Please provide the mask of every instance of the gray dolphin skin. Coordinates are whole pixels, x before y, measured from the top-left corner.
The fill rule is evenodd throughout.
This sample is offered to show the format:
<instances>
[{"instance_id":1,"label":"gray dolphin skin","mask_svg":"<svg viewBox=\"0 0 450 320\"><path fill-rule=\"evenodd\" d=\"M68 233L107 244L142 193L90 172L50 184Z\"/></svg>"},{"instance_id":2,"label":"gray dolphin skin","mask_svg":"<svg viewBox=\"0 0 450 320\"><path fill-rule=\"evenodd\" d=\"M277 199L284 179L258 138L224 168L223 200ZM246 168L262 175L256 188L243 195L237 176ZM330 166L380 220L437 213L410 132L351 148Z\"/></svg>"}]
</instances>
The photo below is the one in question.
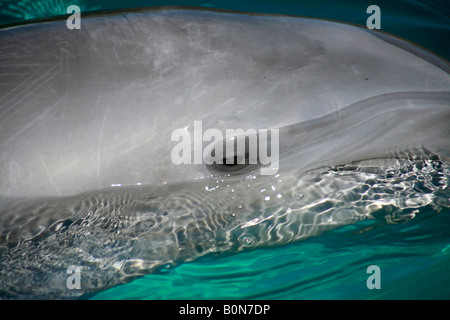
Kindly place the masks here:
<instances>
[{"instance_id":1,"label":"gray dolphin skin","mask_svg":"<svg viewBox=\"0 0 450 320\"><path fill-rule=\"evenodd\" d=\"M52 299L85 297L143 275L165 269L202 257L236 253L262 247L279 246L370 218L390 223L407 222L427 206L438 212L449 207L450 149L450 79L448 62L412 44L389 35L341 23L305 18L169 8L158 10L120 11L82 16L81 30L69 30L64 19L0 29L0 297L6 299ZM279 166L275 175L260 175L259 164L240 165L173 164L171 133L180 127L192 134L195 121L202 121L203 129L279 129ZM78 265L81 276L80 288L69 288L67 269ZM207 145L194 145L193 152Z\"/></svg>"}]
</instances>

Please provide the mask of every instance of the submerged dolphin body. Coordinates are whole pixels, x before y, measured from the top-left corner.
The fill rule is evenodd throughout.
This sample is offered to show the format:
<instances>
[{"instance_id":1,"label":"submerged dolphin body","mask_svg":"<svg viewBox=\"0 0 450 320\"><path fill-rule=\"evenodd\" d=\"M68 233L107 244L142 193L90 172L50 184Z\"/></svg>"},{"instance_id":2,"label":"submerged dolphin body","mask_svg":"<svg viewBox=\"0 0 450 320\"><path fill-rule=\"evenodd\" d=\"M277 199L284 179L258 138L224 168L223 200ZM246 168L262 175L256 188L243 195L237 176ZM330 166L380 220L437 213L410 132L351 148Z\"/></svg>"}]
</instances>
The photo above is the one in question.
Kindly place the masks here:
<instances>
[{"instance_id":1,"label":"submerged dolphin body","mask_svg":"<svg viewBox=\"0 0 450 320\"><path fill-rule=\"evenodd\" d=\"M340 226L376 217L381 208L389 208L386 220L401 222L412 218L420 207L431 206L437 211L448 207L448 190L450 143L450 78L446 62L404 41L351 26L319 20L187 10L162 10L107 14L83 18L81 30L67 30L65 21L44 23L7 29L0 32L0 177L0 249L0 293L3 298L76 297L116 285L137 276L209 254L237 252L257 247L279 245L306 238ZM228 173L228 166L176 165L171 161L171 133L179 127L191 131L195 120L202 121L204 128L233 129L280 128L280 153L278 174L261 177L256 164ZM81 288L72 290L67 287L67 269L79 265L81 272Z\"/></svg>"}]
</instances>

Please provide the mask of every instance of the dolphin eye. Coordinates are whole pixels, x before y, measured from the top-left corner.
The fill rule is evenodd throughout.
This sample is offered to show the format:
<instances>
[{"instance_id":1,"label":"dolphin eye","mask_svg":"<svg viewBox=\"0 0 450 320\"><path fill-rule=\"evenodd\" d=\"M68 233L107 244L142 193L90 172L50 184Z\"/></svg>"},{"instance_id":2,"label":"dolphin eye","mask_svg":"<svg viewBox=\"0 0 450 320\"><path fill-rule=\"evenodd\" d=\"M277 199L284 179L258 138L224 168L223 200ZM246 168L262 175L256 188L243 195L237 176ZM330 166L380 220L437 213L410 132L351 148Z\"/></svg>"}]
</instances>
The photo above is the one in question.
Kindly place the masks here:
<instances>
[{"instance_id":1,"label":"dolphin eye","mask_svg":"<svg viewBox=\"0 0 450 320\"><path fill-rule=\"evenodd\" d=\"M250 148L249 142L249 138L242 139L240 147L236 136L231 145L234 145L234 152L227 156L226 149L226 140L219 141L212 149L208 154L210 155L209 162L206 166L211 173L220 175L224 174L229 175L236 175L247 174L258 169L260 167L259 160L256 153L257 148L254 149ZM216 151L221 150L222 152L216 156Z\"/></svg>"},{"instance_id":2,"label":"dolphin eye","mask_svg":"<svg viewBox=\"0 0 450 320\"><path fill-rule=\"evenodd\" d=\"M221 160L215 162L209 166L210 171L212 170L217 172L228 173L245 173L249 172L248 170L242 171L250 166L248 154L245 154L241 156L236 155L230 158L225 157Z\"/></svg>"}]
</instances>

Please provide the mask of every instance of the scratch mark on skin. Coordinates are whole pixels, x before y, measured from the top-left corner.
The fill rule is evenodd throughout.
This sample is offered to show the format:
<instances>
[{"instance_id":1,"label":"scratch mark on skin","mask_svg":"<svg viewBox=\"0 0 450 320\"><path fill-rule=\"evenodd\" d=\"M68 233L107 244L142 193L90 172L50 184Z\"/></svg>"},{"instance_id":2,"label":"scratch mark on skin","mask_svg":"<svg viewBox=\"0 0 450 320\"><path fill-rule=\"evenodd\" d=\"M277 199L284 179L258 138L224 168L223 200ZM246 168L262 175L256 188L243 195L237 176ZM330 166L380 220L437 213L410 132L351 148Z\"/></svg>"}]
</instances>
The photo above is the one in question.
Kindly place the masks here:
<instances>
[{"instance_id":1,"label":"scratch mark on skin","mask_svg":"<svg viewBox=\"0 0 450 320\"><path fill-rule=\"evenodd\" d=\"M100 173L101 163L101 155L102 149L101 149L103 138L105 125L108 111L109 111L109 108L107 107L106 106L104 116L103 118L100 132L98 145L97 150L97 182L99 190L101 187L101 177Z\"/></svg>"},{"instance_id":2,"label":"scratch mark on skin","mask_svg":"<svg viewBox=\"0 0 450 320\"><path fill-rule=\"evenodd\" d=\"M58 195L61 196L63 196L62 195L57 187L48 170L48 168L43 157L41 152L39 152L39 156L44 169L51 183L55 189Z\"/></svg>"},{"instance_id":3,"label":"scratch mark on skin","mask_svg":"<svg viewBox=\"0 0 450 320\"><path fill-rule=\"evenodd\" d=\"M19 98L19 99L15 101L7 108L1 112L2 116L3 116L9 112L17 106L21 106L22 102L26 99L33 95L40 89L46 85L52 79L58 74L57 69L57 65L47 70L39 77L33 80L28 83L27 78L24 83L22 83L25 87L25 89L29 89L27 93ZM10 101L18 97L14 96L9 98L5 98L9 95L6 95L4 100L5 104L9 104ZM12 89L9 93L13 94L16 92Z\"/></svg>"},{"instance_id":4,"label":"scratch mark on skin","mask_svg":"<svg viewBox=\"0 0 450 320\"><path fill-rule=\"evenodd\" d=\"M127 22L129 26L132 31L131 35L137 34L138 33L134 28L132 24L128 18L127 14L123 13L121 15Z\"/></svg>"},{"instance_id":5,"label":"scratch mark on skin","mask_svg":"<svg viewBox=\"0 0 450 320\"><path fill-rule=\"evenodd\" d=\"M33 120L29 122L24 126L16 132L8 139L4 141L1 142L1 145L6 145L19 137L24 134L28 131L34 128L35 129L39 126L43 124L48 117L48 116L51 112L59 103L64 98L61 98L52 106L46 109L39 115Z\"/></svg>"}]
</instances>

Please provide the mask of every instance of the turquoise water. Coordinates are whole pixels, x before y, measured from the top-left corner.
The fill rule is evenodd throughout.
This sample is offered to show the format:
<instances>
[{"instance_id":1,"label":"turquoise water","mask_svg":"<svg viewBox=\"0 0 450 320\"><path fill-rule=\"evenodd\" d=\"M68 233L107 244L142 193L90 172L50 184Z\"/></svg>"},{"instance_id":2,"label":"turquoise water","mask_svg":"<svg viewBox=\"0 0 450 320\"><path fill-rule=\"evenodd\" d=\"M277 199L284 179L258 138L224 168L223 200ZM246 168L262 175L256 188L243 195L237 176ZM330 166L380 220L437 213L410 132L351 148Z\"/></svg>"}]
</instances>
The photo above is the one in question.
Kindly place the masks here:
<instances>
[{"instance_id":1,"label":"turquoise water","mask_svg":"<svg viewBox=\"0 0 450 320\"><path fill-rule=\"evenodd\" d=\"M381 220L367 221L344 227L307 240L280 247L256 250L229 256L208 257L154 274L150 274L92 296L91 299L450 299L450 209L436 212L433 207L427 206L414 213L414 218L406 222L387 224ZM339 20L364 26L368 15L365 11L375 1L340 1L338 5L332 1L295 1L129 1L62 1L0 0L0 23L4 25L64 14L65 8L70 4L80 4L82 12L146 6L175 5L199 6L253 12L289 14ZM433 51L450 60L450 8L447 0L437 1L376 1L381 8L382 30L407 39ZM369 290L365 284L369 275L366 271L369 265L379 265L381 272L381 290ZM448 187L441 198L450 200L450 193ZM379 212L381 217L389 212Z\"/></svg>"},{"instance_id":2,"label":"turquoise water","mask_svg":"<svg viewBox=\"0 0 450 320\"><path fill-rule=\"evenodd\" d=\"M187 263L167 272L147 275L128 284L119 286L98 294L92 299L446 299L450 298L450 218L448 210L437 215L429 208L423 209L420 216L405 224L378 226L372 221L344 227L315 238L278 248L256 250L232 256L200 260L193 263ZM367 278L371 275L366 273L368 265L379 265L381 272L381 290L369 290L366 285Z\"/></svg>"}]
</instances>

